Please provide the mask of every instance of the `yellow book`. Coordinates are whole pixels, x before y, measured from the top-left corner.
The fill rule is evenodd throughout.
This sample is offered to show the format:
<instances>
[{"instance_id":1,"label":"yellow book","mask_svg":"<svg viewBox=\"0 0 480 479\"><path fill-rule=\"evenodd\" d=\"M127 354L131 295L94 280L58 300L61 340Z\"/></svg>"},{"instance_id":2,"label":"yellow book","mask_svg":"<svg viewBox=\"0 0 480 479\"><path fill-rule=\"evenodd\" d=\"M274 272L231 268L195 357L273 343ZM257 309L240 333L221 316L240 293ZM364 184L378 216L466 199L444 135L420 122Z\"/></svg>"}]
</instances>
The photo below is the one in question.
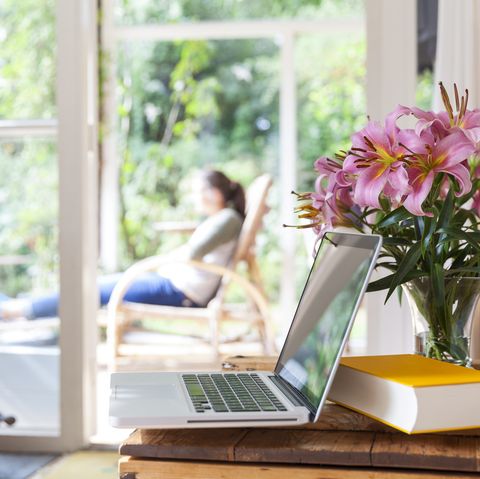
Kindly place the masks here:
<instances>
[{"instance_id":1,"label":"yellow book","mask_svg":"<svg viewBox=\"0 0 480 479\"><path fill-rule=\"evenodd\" d=\"M387 356L366 356L342 358L329 395L329 399L341 405L362 413L409 434L475 428L480 427L480 371L475 370L415 355L389 355Z\"/></svg>"}]
</instances>

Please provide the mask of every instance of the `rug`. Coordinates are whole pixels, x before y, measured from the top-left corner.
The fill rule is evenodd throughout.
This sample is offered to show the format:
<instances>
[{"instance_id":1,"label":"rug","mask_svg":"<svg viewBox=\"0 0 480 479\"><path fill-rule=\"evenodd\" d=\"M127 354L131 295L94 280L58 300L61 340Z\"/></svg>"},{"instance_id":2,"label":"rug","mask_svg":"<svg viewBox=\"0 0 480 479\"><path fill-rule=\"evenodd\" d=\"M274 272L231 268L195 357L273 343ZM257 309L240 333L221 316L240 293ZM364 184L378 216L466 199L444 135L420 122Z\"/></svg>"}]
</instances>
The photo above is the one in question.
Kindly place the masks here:
<instances>
[{"instance_id":1,"label":"rug","mask_svg":"<svg viewBox=\"0 0 480 479\"><path fill-rule=\"evenodd\" d=\"M118 464L119 456L117 452L105 451L80 451L61 458L46 467L30 478L33 479L118 479Z\"/></svg>"},{"instance_id":2,"label":"rug","mask_svg":"<svg viewBox=\"0 0 480 479\"><path fill-rule=\"evenodd\" d=\"M25 479L29 477L44 466L53 460L59 455L43 454L28 454L6 453L0 453L0 479Z\"/></svg>"}]
</instances>

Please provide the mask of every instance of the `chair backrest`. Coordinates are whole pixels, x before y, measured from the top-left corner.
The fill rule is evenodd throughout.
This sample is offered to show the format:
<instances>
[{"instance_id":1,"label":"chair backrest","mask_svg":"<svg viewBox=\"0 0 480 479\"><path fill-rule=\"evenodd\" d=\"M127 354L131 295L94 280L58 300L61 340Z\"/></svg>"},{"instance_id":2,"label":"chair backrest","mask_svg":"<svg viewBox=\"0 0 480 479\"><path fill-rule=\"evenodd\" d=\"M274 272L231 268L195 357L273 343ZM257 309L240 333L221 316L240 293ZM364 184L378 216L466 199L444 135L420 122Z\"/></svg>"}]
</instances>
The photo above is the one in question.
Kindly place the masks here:
<instances>
[{"instance_id":1,"label":"chair backrest","mask_svg":"<svg viewBox=\"0 0 480 479\"><path fill-rule=\"evenodd\" d=\"M255 243L256 235L262 224L262 220L264 215L267 211L266 199L272 183L271 175L265 174L256 178L246 191L246 214L239 237L236 249L232 259L228 266L230 270L235 270L239 262L245 260L250 267ZM224 300L226 291L230 282L230 277L223 276L219 281L219 286L211 300L220 301Z\"/></svg>"},{"instance_id":2,"label":"chair backrest","mask_svg":"<svg viewBox=\"0 0 480 479\"><path fill-rule=\"evenodd\" d=\"M256 234L261 227L263 217L267 210L266 200L270 188L272 184L272 179L270 175L266 174L257 177L249 187L246 194L246 214L240 234L237 246L232 262L232 268L234 268L238 262L248 258L251 253L255 243Z\"/></svg>"}]
</instances>

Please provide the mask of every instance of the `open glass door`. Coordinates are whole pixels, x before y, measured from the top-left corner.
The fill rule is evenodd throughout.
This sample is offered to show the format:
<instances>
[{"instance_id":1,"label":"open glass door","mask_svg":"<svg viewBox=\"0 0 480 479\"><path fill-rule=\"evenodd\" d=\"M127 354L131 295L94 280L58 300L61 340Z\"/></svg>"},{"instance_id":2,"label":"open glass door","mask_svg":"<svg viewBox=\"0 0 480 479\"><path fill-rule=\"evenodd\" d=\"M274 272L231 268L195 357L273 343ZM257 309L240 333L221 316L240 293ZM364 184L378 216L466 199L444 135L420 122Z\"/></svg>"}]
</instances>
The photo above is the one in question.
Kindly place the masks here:
<instances>
[{"instance_id":1,"label":"open glass door","mask_svg":"<svg viewBox=\"0 0 480 479\"><path fill-rule=\"evenodd\" d=\"M59 385L59 332L57 315L44 311L45 304L40 301L31 302L31 298L40 297L51 291L58 291L58 199L57 132L55 93L55 0L48 0L39 4L32 0L19 2L5 1L0 7L2 46L0 53L0 172L0 201L2 206L0 217L0 331L0 414L15 421L10 427L0 425L0 435L56 437L60 434ZM43 315L37 321L37 313Z\"/></svg>"},{"instance_id":2,"label":"open glass door","mask_svg":"<svg viewBox=\"0 0 480 479\"><path fill-rule=\"evenodd\" d=\"M0 4L0 35L2 42L0 57L0 267L0 413L12 425L0 422L0 451L61 451L83 446L92 415L87 392L89 383L88 366L95 336L95 281L87 281L96 273L88 266L95 263L96 219L95 199L96 195L96 103L89 98L96 98L96 1L47 0L43 2L6 0Z\"/></svg>"}]
</instances>

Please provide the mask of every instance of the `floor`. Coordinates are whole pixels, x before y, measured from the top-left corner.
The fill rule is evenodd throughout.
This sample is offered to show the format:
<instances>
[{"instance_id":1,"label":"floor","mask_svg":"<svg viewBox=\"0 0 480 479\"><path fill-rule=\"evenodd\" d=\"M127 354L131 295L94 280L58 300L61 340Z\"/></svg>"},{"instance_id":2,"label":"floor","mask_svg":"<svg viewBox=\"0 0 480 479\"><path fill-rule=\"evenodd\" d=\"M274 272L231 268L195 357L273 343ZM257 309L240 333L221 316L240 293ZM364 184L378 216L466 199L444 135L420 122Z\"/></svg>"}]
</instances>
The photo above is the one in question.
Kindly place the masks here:
<instances>
[{"instance_id":1,"label":"floor","mask_svg":"<svg viewBox=\"0 0 480 479\"><path fill-rule=\"evenodd\" d=\"M0 479L25 479L31 476L35 472L58 457L58 455L38 454L24 454L4 453L0 453Z\"/></svg>"},{"instance_id":2,"label":"floor","mask_svg":"<svg viewBox=\"0 0 480 479\"><path fill-rule=\"evenodd\" d=\"M117 466L119 456L117 452L103 451L80 451L75 453L59 458L48 465L29 478L30 479L118 479Z\"/></svg>"}]
</instances>

